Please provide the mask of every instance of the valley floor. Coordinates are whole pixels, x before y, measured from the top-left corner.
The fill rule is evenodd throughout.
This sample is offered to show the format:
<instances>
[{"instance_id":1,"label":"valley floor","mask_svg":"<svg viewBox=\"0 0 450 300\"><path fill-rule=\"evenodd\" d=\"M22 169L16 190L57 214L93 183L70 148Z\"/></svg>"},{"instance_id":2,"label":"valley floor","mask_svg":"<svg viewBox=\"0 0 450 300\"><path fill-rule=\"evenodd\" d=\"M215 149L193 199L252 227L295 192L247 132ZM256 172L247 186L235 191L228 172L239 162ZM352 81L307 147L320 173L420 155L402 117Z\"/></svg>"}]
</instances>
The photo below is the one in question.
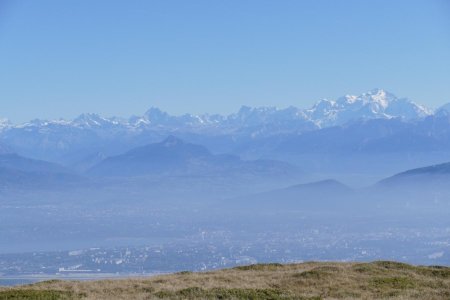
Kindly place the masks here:
<instances>
[{"instance_id":1,"label":"valley floor","mask_svg":"<svg viewBox=\"0 0 450 300\"><path fill-rule=\"evenodd\" d=\"M150 299L450 299L450 268L437 266L414 266L396 262L378 261L370 263L351 263L313 262L283 265L279 264L263 264L244 266L212 272L203 272L199 273L185 272L139 279L137 278L116 280L82 281L49 281L13 288L0 288L0 299Z\"/></svg>"}]
</instances>

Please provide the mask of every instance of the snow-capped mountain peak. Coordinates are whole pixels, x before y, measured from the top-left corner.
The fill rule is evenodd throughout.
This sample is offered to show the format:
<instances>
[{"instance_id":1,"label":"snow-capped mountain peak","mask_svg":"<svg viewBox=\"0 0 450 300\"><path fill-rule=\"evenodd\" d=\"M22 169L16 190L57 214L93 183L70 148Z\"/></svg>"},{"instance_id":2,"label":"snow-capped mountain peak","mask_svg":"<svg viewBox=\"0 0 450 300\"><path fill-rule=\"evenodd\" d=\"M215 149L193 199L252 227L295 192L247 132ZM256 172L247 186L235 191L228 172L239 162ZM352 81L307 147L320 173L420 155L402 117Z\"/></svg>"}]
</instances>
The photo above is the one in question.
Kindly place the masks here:
<instances>
[{"instance_id":1,"label":"snow-capped mountain peak","mask_svg":"<svg viewBox=\"0 0 450 300\"><path fill-rule=\"evenodd\" d=\"M74 126L83 127L97 127L109 124L112 124L117 123L113 121L113 120L101 117L100 115L92 113L86 113L82 114L76 118L71 122Z\"/></svg>"},{"instance_id":2,"label":"snow-capped mountain peak","mask_svg":"<svg viewBox=\"0 0 450 300\"><path fill-rule=\"evenodd\" d=\"M3 129L7 128L13 125L10 121L11 120L0 118L0 132Z\"/></svg>"},{"instance_id":3,"label":"snow-capped mountain peak","mask_svg":"<svg viewBox=\"0 0 450 300\"><path fill-rule=\"evenodd\" d=\"M376 88L368 92L364 93L358 97L356 97L356 99L360 99L365 103L374 103L379 105L384 108L387 108L391 102L397 100L397 97L393 94L386 91L385 90Z\"/></svg>"},{"instance_id":4,"label":"snow-capped mountain peak","mask_svg":"<svg viewBox=\"0 0 450 300\"><path fill-rule=\"evenodd\" d=\"M170 120L170 117L168 113L164 112L158 108L154 107L151 107L146 113L145 111L144 118L147 120L151 123L165 123Z\"/></svg>"},{"instance_id":5,"label":"snow-capped mountain peak","mask_svg":"<svg viewBox=\"0 0 450 300\"><path fill-rule=\"evenodd\" d=\"M311 120L321 127L340 125L353 120L363 119L384 118L400 118L408 120L424 117L431 114L430 110L411 101L405 98L399 99L393 94L381 89L374 89L358 96L352 95L348 95L341 97L334 101L324 99L319 101L310 109L306 110Z\"/></svg>"}]
</instances>

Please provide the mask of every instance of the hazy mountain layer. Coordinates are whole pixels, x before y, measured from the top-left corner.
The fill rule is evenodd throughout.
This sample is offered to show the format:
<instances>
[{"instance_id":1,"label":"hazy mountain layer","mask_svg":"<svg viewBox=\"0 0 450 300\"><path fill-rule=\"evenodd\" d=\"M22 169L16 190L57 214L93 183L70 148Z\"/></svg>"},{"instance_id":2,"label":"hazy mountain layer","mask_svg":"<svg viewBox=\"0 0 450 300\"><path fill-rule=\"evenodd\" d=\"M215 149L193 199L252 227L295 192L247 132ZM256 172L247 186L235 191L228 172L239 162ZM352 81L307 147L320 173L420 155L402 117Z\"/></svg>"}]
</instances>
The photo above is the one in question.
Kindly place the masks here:
<instances>
[{"instance_id":1,"label":"hazy mountain layer","mask_svg":"<svg viewBox=\"0 0 450 300\"><path fill-rule=\"evenodd\" d=\"M215 175L242 176L246 174L250 174L266 176L295 176L300 171L286 163L266 160L243 161L239 157L231 155L214 155L206 148L200 145L185 142L173 136L169 136L164 141L135 148L123 154L117 156L113 156L105 159L90 169L88 174L100 176L132 176L155 175L160 176L173 175L187 175L202 176Z\"/></svg>"},{"instance_id":2,"label":"hazy mountain layer","mask_svg":"<svg viewBox=\"0 0 450 300\"><path fill-rule=\"evenodd\" d=\"M390 93L380 89L376 89L358 96L347 95L336 100L321 100L311 107L306 109L291 107L283 109L272 107L251 108L244 106L236 113L227 116L206 114L202 115L187 114L180 116L172 116L154 107L141 116L133 116L127 119L114 117L108 118L93 114L84 114L73 120L56 120L52 121L36 120L17 125L4 121L0 124L0 141L9 146L13 151L25 156L63 163L67 165L81 164L97 153L106 156L117 155L136 147L160 141L171 134L191 142L206 146L215 153L232 153L249 155L253 159L261 157L261 143L268 139L282 144L289 141L295 136L325 128L344 125L356 121L378 119L393 121L393 126L407 127L414 131L423 124L419 121L428 116L433 116L433 111L406 99L397 97ZM448 111L445 106L436 112L440 117ZM442 130L442 126L433 126L432 133Z\"/></svg>"},{"instance_id":3,"label":"hazy mountain layer","mask_svg":"<svg viewBox=\"0 0 450 300\"><path fill-rule=\"evenodd\" d=\"M85 179L68 169L53 163L26 158L15 154L2 154L0 157L0 189L16 189L24 191L30 188L51 188L58 189L71 184L77 184L85 182Z\"/></svg>"}]
</instances>

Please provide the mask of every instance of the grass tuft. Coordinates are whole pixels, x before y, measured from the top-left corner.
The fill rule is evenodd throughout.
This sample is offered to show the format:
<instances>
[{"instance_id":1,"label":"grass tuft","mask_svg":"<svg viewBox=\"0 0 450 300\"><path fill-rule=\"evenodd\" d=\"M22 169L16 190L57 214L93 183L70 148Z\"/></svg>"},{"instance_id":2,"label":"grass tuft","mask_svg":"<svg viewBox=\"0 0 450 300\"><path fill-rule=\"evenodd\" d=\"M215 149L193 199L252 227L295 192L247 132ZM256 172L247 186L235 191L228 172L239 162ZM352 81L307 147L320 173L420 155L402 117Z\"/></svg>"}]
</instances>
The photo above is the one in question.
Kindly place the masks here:
<instances>
[{"instance_id":1,"label":"grass tuft","mask_svg":"<svg viewBox=\"0 0 450 300\"><path fill-rule=\"evenodd\" d=\"M295 273L292 277L299 278L313 280L317 280L326 279L330 277L330 276L334 276L334 274L340 271L339 268L331 266L320 266L322 267L317 267L310 270L299 273Z\"/></svg>"},{"instance_id":2,"label":"grass tuft","mask_svg":"<svg viewBox=\"0 0 450 300\"><path fill-rule=\"evenodd\" d=\"M194 273L191 271L181 271L174 274L178 275L188 275Z\"/></svg>"},{"instance_id":3,"label":"grass tuft","mask_svg":"<svg viewBox=\"0 0 450 300\"><path fill-rule=\"evenodd\" d=\"M264 264L255 264L251 265L239 266L234 268L235 270L246 271L254 270L255 271L269 271L278 269L283 267L283 264L277 263L268 263Z\"/></svg>"},{"instance_id":4,"label":"grass tuft","mask_svg":"<svg viewBox=\"0 0 450 300\"><path fill-rule=\"evenodd\" d=\"M379 267L392 270L410 270L414 269L414 267L405 263L396 262L392 261L377 261L372 263L370 264L372 264Z\"/></svg>"},{"instance_id":5,"label":"grass tuft","mask_svg":"<svg viewBox=\"0 0 450 300\"><path fill-rule=\"evenodd\" d=\"M50 290L31 290L25 289L23 290L12 290L0 291L0 300L29 300L27 299L34 300L46 300L79 299L76 295L70 292Z\"/></svg>"},{"instance_id":6,"label":"grass tuft","mask_svg":"<svg viewBox=\"0 0 450 300\"><path fill-rule=\"evenodd\" d=\"M277 289L250 289L228 288L215 288L208 290L198 287L193 287L189 288L183 289L176 291L161 291L155 295L160 298L181 299L246 299L250 300L257 299L271 299L275 300L288 299L294 299L292 295L289 295L282 291Z\"/></svg>"},{"instance_id":7,"label":"grass tuft","mask_svg":"<svg viewBox=\"0 0 450 300\"><path fill-rule=\"evenodd\" d=\"M416 287L416 285L415 281L407 277L381 277L379 278L375 278L371 280L371 285L376 288L385 289L411 289Z\"/></svg>"}]
</instances>

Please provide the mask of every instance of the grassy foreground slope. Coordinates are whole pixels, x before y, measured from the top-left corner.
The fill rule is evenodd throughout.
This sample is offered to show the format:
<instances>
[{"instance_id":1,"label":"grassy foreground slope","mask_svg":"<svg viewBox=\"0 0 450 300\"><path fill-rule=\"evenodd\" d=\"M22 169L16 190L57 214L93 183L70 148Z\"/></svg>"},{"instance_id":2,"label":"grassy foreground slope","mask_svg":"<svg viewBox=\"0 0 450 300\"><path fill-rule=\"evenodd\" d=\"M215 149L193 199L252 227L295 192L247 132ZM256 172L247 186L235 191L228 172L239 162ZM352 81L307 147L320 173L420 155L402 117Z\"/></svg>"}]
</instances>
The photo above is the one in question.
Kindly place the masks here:
<instances>
[{"instance_id":1,"label":"grassy foreground slope","mask_svg":"<svg viewBox=\"0 0 450 300\"><path fill-rule=\"evenodd\" d=\"M263 264L239 267L219 271L200 273L183 272L175 274L139 279L108 280L84 282L72 281L49 281L20 287L0 289L0 299L157 299L362 299L450 299L450 267L431 267L413 266L401 263L380 261L371 263L340 263L316 262L284 265L276 264Z\"/></svg>"}]
</instances>

